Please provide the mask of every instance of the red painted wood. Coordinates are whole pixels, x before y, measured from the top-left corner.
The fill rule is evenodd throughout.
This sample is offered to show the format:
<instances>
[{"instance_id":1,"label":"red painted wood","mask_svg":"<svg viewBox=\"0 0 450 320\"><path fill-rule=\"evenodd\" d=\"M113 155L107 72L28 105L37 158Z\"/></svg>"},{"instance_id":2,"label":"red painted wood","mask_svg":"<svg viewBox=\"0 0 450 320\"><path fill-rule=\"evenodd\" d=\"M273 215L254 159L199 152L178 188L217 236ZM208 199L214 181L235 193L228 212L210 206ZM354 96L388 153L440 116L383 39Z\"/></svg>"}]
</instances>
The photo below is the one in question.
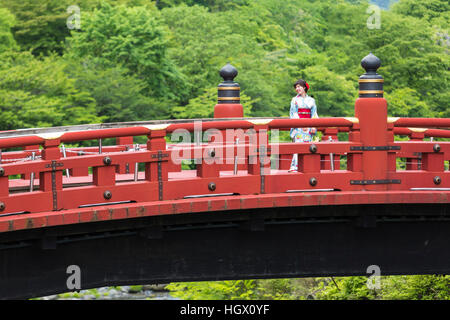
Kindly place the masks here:
<instances>
[{"instance_id":1,"label":"red painted wood","mask_svg":"<svg viewBox=\"0 0 450 320\"><path fill-rule=\"evenodd\" d=\"M50 212L34 213L26 215L20 215L0 217L0 232L6 232L18 230L31 229L68 224L72 224L159 215L176 214L195 212L210 212L228 210L250 209L276 207L331 205L357 204L402 203L448 203L450 199L450 192L417 191L413 192L401 191L379 192L375 191L324 192L319 194L309 193L294 193L255 195L232 196L226 196L213 199L204 198L200 199L188 199L167 201L163 204L158 201L117 205L113 207L102 206L93 208L83 208L62 211L57 214Z\"/></svg>"},{"instance_id":2,"label":"red painted wood","mask_svg":"<svg viewBox=\"0 0 450 320\"><path fill-rule=\"evenodd\" d=\"M418 128L427 127L431 127L450 128L450 118L400 118L393 123L397 127L420 127Z\"/></svg>"},{"instance_id":3,"label":"red painted wood","mask_svg":"<svg viewBox=\"0 0 450 320\"><path fill-rule=\"evenodd\" d=\"M359 119L360 131L360 140L364 146L387 146L387 101L383 98L358 98L355 103L355 116ZM387 151L363 151L362 156L362 169L365 180L382 180L386 179L387 173ZM382 184L378 185L366 185L365 190L386 190L388 185Z\"/></svg>"},{"instance_id":4,"label":"red painted wood","mask_svg":"<svg viewBox=\"0 0 450 320\"><path fill-rule=\"evenodd\" d=\"M447 123L447 119L413 119L403 118L388 124L384 99L366 98L356 100L355 110L359 123L342 118L298 119L275 119L264 124L255 124L247 120L212 121L201 123L201 131L217 128L227 137L227 128L256 133L243 139L237 148L232 141L204 143L200 146L186 144L182 146L191 159L200 159L196 170L181 170L181 165L173 162L177 151L173 143L169 149L166 140L167 134L181 128L193 133L199 124L189 123L170 124L165 129L146 127L112 128L85 132L65 132L57 139L46 139L35 136L0 139L0 148L30 146L27 150L2 153L4 176L0 177L0 200L6 207L0 212L0 232L54 225L127 218L157 214L176 214L190 212L229 210L277 206L355 204L359 203L448 202L448 191L430 193L411 191L411 188L450 188L450 171L444 171L444 160L450 160L450 141L431 142L422 140L428 136L450 137L449 130L438 129L414 130L399 125L441 126ZM271 129L285 130L302 126L319 128L325 134L322 142L269 144L268 133ZM60 143L115 137L120 145L103 147L103 154L98 154L98 147L70 148L67 158L62 158ZM271 169L270 163L265 163L262 180L260 167L261 145L271 148L264 156L278 155L281 160L278 169ZM350 183L352 179L398 179L402 183L367 186ZM416 162L419 158L421 153L421 170L411 165L405 170L396 170L396 158L407 158ZM148 136L148 142L140 146L140 151L126 151L125 144L132 142L132 136ZM352 147L397 145L401 150L377 151L352 150ZM29 192L29 181L21 179L9 180L9 176L18 175L28 176L35 171L35 192ZM33 161L18 161L29 156L31 147L36 148L36 143L44 147L36 154L43 158ZM286 172L293 154L299 154L299 172ZM244 160L235 176L232 163L225 163L239 153ZM138 182L133 179L134 163L145 163L145 172L140 172ZM186 196L234 194L236 196L183 200ZM349 141L326 141L327 135L337 139L337 132L348 132ZM408 135L412 140L393 142L394 134ZM333 189L337 192L304 193L300 190ZM347 170L340 170L340 156L347 156ZM329 157L330 152L335 156L335 171L330 171ZM132 203L107 207L108 203L132 200ZM81 205L104 204L100 207L81 209ZM1 216L5 213L31 212L25 215ZM213 148L216 154L213 162L208 152ZM159 188L162 184L163 201L159 201ZM159 176L158 152L162 153ZM310 185L310 178L316 178L317 185ZM72 172L68 179L63 172L68 169ZM111 199L105 199L105 190L111 193ZM128 163L130 174L121 169ZM312 143L317 147L316 153L310 150ZM104 163L106 156L110 158L111 164ZM58 165L53 173L52 160ZM437 151L432 149L437 143L441 148ZM212 182L216 186L213 190L208 187ZM85 155L78 155L77 151L86 151ZM437 176L441 179L439 184L434 183ZM286 190L298 192L286 195ZM92 168L92 174L88 174L88 168Z\"/></svg>"},{"instance_id":5,"label":"red painted wood","mask_svg":"<svg viewBox=\"0 0 450 320\"><path fill-rule=\"evenodd\" d=\"M216 104L214 108L214 118L242 118L244 115L243 110L243 106L240 104Z\"/></svg>"}]
</instances>

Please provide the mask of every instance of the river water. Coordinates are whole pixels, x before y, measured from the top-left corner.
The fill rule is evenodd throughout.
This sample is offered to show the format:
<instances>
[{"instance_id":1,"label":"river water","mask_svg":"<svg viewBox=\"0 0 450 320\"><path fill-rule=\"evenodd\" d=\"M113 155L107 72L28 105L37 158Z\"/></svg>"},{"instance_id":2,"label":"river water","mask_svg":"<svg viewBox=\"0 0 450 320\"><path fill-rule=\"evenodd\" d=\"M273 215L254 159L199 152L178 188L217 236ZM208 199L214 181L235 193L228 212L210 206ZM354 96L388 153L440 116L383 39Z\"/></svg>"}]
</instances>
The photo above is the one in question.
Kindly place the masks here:
<instances>
[{"instance_id":1,"label":"river water","mask_svg":"<svg viewBox=\"0 0 450 320\"><path fill-rule=\"evenodd\" d=\"M93 289L81 290L78 292L71 292L37 298L39 300L178 300L178 298L172 297L168 291L164 289L165 285L140 285L138 286L127 286L105 287Z\"/></svg>"}]
</instances>

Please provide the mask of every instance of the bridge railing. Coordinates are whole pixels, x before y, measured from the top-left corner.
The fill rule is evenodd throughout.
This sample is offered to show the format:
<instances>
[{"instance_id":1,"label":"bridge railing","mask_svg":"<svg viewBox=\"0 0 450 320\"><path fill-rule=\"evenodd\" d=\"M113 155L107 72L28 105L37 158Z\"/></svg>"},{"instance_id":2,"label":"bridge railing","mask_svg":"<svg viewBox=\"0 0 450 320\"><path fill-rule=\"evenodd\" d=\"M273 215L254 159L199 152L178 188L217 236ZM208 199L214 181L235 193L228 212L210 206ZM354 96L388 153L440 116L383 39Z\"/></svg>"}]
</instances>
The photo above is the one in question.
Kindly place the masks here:
<instances>
[{"instance_id":1,"label":"bridge railing","mask_svg":"<svg viewBox=\"0 0 450 320\"><path fill-rule=\"evenodd\" d=\"M26 147L23 151L3 152L0 170L0 215L50 211L131 202L161 201L197 197L294 192L348 191L357 192L367 190L371 183L365 177L364 153L385 153L388 164L385 180L373 182L382 190L401 190L412 191L422 189L450 188L450 172L445 170L444 162L450 160L450 141L420 141L420 137L437 137L450 138L450 131L439 129L414 129L427 126L439 128L450 128L450 119L424 119L402 118L388 119L387 133L389 144L376 150L362 144L359 138L360 125L357 118L321 118L317 119L258 119L177 123L71 132L50 133L0 139L0 149ZM292 127L317 127L323 132L322 141L307 143L277 142L270 141L281 130L288 130ZM123 145L66 149L65 156L62 144L107 138L122 139ZM397 158L411 157L417 160L420 153L420 169L411 165L404 170L398 170L396 166ZM289 163L295 153L299 156L298 172L288 172L282 162ZM191 137L199 132L208 142L184 140L180 143L167 143L177 137ZM146 145L132 145L132 137L147 136ZM195 169L187 170L181 166L182 160L194 160ZM394 134L411 136L411 141L394 141ZM338 141L337 132L348 132L349 141ZM137 162L145 169L140 172L133 171ZM341 170L339 157L345 157L347 161ZM9 179L20 174L24 179ZM127 165L131 169L127 173L122 171Z\"/></svg>"}]
</instances>

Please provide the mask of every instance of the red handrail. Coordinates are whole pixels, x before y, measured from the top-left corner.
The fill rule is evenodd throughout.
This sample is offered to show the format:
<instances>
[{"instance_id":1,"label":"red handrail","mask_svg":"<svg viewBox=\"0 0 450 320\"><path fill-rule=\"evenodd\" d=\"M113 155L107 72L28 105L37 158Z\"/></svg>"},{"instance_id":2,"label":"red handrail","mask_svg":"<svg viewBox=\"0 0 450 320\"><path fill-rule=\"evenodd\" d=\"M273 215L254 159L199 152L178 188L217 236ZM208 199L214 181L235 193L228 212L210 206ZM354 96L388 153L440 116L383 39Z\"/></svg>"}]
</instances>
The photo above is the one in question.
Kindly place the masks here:
<instances>
[{"instance_id":1,"label":"red handrail","mask_svg":"<svg viewBox=\"0 0 450 320\"><path fill-rule=\"evenodd\" d=\"M5 161L28 156L33 152L39 157L33 161L9 161L0 164L0 223L4 214L23 212L62 212L93 204L127 202L139 203L177 201L187 196L231 194L247 195L264 194L281 194L298 190L337 190L354 193L367 192L372 180L366 179L364 154L369 157L376 152L385 154L387 162L384 193L386 197L397 192L406 192L416 188L450 188L450 172L445 170L444 161L450 160L450 142L419 141L421 137L431 136L448 138L450 131L441 129L419 129L397 126L397 121L391 121L386 132L402 135L408 135L417 141L393 141L393 135L384 146L364 144L359 138L361 128L357 118L320 118L316 119L243 119L182 123L174 123L100 129L72 132L50 133L0 138L0 149L41 145L43 149L3 152L1 157ZM233 141L206 143L172 144L169 149L166 142L166 136L179 130L204 132L212 128L223 132L229 129L255 130L257 138L250 141L245 139L236 146ZM349 132L349 141L325 141L306 143L271 143L267 134L273 130L287 130L292 127L316 127L331 136L343 131ZM68 148L69 154L64 158L59 147L61 143L133 136L147 136L148 141L137 150L126 152L125 145L105 146L101 155L96 147ZM197 159L196 170L181 170L181 165L174 163L173 156L181 152L187 152L187 159ZM290 163L293 154L297 154L300 162L298 173L288 173L285 166ZM407 170L397 170L396 165L397 158L407 158ZM404 120L400 124L426 125L422 119ZM136 163L144 163L145 171L133 174ZM271 163L257 160L276 157L276 168L271 168ZM35 172L33 193L29 191L31 172ZM340 158L346 156L346 167L340 169ZM10 180L9 176L21 174L24 179ZM430 123L441 126L450 119ZM64 177L66 170L70 170L70 177ZM85 151L84 156L74 151ZM92 174L87 173L92 167ZM321 199L321 204L328 203Z\"/></svg>"}]
</instances>

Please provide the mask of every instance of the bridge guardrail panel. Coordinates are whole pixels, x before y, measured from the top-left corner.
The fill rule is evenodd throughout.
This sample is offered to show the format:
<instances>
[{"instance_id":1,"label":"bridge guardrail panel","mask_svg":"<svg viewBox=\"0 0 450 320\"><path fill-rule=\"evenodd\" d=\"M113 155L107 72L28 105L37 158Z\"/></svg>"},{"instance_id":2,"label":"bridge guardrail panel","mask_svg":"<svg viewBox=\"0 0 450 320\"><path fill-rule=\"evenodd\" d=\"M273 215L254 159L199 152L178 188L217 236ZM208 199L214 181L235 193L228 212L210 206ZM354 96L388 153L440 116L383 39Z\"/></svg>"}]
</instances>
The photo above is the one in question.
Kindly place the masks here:
<instances>
[{"instance_id":1,"label":"bridge guardrail panel","mask_svg":"<svg viewBox=\"0 0 450 320\"><path fill-rule=\"evenodd\" d=\"M133 136L129 137L117 137L116 139L116 143L118 146L122 146L126 149L124 150L127 151L129 147L133 145ZM122 174L130 173L134 173L134 164L126 163L124 164L122 166L122 164L116 167L117 173Z\"/></svg>"},{"instance_id":2,"label":"bridge guardrail panel","mask_svg":"<svg viewBox=\"0 0 450 320\"><path fill-rule=\"evenodd\" d=\"M61 203L61 199L62 195L61 192L63 188L62 177L62 163L59 161L61 157L61 152L59 148L60 142L60 138L54 139L44 139L43 143L42 158L44 160L50 160L52 163L45 166L51 168L51 171L43 171L39 172L39 181L40 185L39 187L40 191L45 192L51 192L52 196L52 210L55 211L62 209Z\"/></svg>"},{"instance_id":3,"label":"bridge guardrail panel","mask_svg":"<svg viewBox=\"0 0 450 320\"><path fill-rule=\"evenodd\" d=\"M321 155L321 169L324 170L330 170L333 168L339 168L340 166L340 155L338 154L333 154L333 158L328 154L324 155ZM323 128L322 132L323 134L321 138L321 141L331 141L335 142L339 141L338 136L339 129L337 128ZM333 159L333 165L331 162Z\"/></svg>"},{"instance_id":4,"label":"bridge guardrail panel","mask_svg":"<svg viewBox=\"0 0 450 320\"><path fill-rule=\"evenodd\" d=\"M194 123L179 123L172 125L93 130L94 132L72 132L0 139L0 146L7 147L25 146L27 150L2 153L4 176L0 176L0 201L6 206L1 213L19 212L21 208L31 212L73 209L81 205L109 203L116 201L135 201L139 202L178 199L193 195L278 193L290 190L316 190L321 188L337 190L360 191L364 189L364 183L350 183L354 181L367 182L363 174L363 149L357 149L365 146L360 141L360 125L356 119L335 118L322 118L303 121L296 119L267 119L263 122L238 120L221 121L217 123L220 130L242 128L254 131L254 141L247 140L238 146L232 143L221 145L214 144L188 145L184 147L192 153L199 152L200 156L195 172L180 172L180 165L173 163L172 158L176 148L168 148L165 135L180 127L192 132L196 128ZM450 160L450 143L445 141L431 142L421 140L428 136L450 137L449 131L441 129L418 129L395 126L395 120L387 123L387 147L400 147L400 150L387 149L387 181L401 181L388 185L388 190L408 190L412 188L448 188L450 177L444 166L444 161ZM324 136L337 137L337 132L349 132L349 141L324 141L312 143L289 143L268 144L269 130L287 130L290 126L317 127L324 131ZM59 146L63 142L91 139L128 137L126 141L131 142L133 135L147 135L148 141L140 152L125 152L126 145L104 146L102 154L91 154L97 151L97 147L83 147L67 149L69 156L62 158ZM300 154L299 174L291 174L278 170L272 171L269 161L260 163L272 155L291 160L292 154ZM19 186L19 181L10 181L9 176L19 174L29 177L32 172L36 173L36 183L39 179L39 189L32 192L11 192L11 184ZM118 178L117 173L128 163L145 163L145 180L127 181L125 176ZM77 180L71 175L72 182L62 173L69 169L71 173L80 168L86 172L88 168L93 168L93 173L85 182L85 186L75 186ZM210 161L235 156L241 149L245 164L238 164L239 172L234 175L231 169L234 165ZM407 170L396 170L396 160L402 157L416 161L417 166L407 165ZM44 148L33 152L41 159L30 161L5 161L29 156L38 143ZM341 171L337 160L341 156L347 156L347 169ZM395 134L409 135L411 141L392 141ZM215 122L211 121L202 127L202 131L217 127ZM404 125L421 125L420 121L402 120ZM334 154L334 172L329 162L330 154ZM169 172L179 172L177 178L169 179ZM311 144L316 145L317 151L313 154L310 149ZM212 148L217 155L211 158ZM85 154L80 156L77 152L83 150ZM439 144L439 152L433 149ZM21 181L24 189L27 181ZM105 164L106 156L110 162ZM230 172L224 175L224 169ZM433 124L440 125L446 121Z\"/></svg>"}]
</instances>

